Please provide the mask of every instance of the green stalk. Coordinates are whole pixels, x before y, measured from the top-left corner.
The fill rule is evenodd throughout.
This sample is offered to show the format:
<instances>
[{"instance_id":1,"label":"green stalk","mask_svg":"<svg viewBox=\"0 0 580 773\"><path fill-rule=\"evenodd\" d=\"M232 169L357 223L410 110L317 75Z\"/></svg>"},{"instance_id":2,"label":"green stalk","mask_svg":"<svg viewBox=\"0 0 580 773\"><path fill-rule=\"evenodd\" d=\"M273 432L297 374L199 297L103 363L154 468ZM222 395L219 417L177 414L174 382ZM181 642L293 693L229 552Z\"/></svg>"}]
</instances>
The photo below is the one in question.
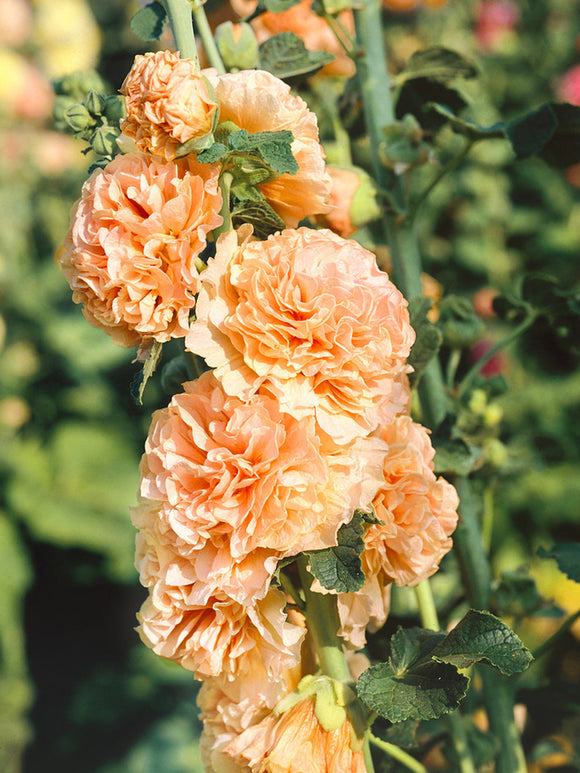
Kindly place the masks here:
<instances>
[{"instance_id":1,"label":"green stalk","mask_svg":"<svg viewBox=\"0 0 580 773\"><path fill-rule=\"evenodd\" d=\"M192 7L189 0L164 0L165 5L177 49L181 57L191 59L199 66L199 62L193 29L192 12Z\"/></svg>"},{"instance_id":2,"label":"green stalk","mask_svg":"<svg viewBox=\"0 0 580 773\"><path fill-rule=\"evenodd\" d=\"M385 741L369 733L370 744L371 743L402 764L415 773L427 773L427 769L423 766L421 762L412 757L402 749L395 745Z\"/></svg>"},{"instance_id":3,"label":"green stalk","mask_svg":"<svg viewBox=\"0 0 580 773\"><path fill-rule=\"evenodd\" d=\"M227 72L216 44L214 36L209 24L205 10L204 4L200 2L192 2L193 13L193 17L196 27L201 39L210 64L213 68L214 67L221 76Z\"/></svg>"},{"instance_id":4,"label":"green stalk","mask_svg":"<svg viewBox=\"0 0 580 773\"><path fill-rule=\"evenodd\" d=\"M342 641L338 634L340 624L338 614L335 595L314 593L311 589L311 585L314 578L308 570L308 558L303 554L297 561L305 600L305 613L308 629L311 634L319 661L322 673L336 680L348 682L352 680L342 646Z\"/></svg>"}]
</instances>

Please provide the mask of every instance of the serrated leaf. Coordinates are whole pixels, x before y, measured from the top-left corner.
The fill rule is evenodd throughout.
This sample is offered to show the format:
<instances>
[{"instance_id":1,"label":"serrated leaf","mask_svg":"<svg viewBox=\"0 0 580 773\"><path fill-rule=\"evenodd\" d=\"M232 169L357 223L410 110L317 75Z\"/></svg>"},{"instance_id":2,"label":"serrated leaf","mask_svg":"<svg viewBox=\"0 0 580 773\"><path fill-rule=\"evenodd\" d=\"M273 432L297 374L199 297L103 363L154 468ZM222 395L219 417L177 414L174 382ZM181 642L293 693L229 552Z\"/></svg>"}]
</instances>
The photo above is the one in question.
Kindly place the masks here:
<instances>
[{"instance_id":1,"label":"serrated leaf","mask_svg":"<svg viewBox=\"0 0 580 773\"><path fill-rule=\"evenodd\" d=\"M403 72L399 74L397 80L403 81L416 78L431 78L443 84L447 84L457 78L471 79L477 76L478 72L476 66L464 56L453 50L440 46L432 46L432 47L415 52L408 61Z\"/></svg>"},{"instance_id":2,"label":"serrated leaf","mask_svg":"<svg viewBox=\"0 0 580 773\"><path fill-rule=\"evenodd\" d=\"M465 616L434 650L432 656L435 661L451 664L463 669L469 667L478 662L484 662L494 667L504 674L510 676L525 670L533 658L531 654L518 637L507 625L489 612L470 610Z\"/></svg>"},{"instance_id":3,"label":"serrated leaf","mask_svg":"<svg viewBox=\"0 0 580 773\"><path fill-rule=\"evenodd\" d=\"M208 148L197 153L198 162L210 164L221 162L228 155L228 151L225 145L219 142L216 142Z\"/></svg>"},{"instance_id":4,"label":"serrated leaf","mask_svg":"<svg viewBox=\"0 0 580 773\"><path fill-rule=\"evenodd\" d=\"M291 131L286 130L250 133L245 130L240 130L230 134L228 138L228 148L235 153L258 153L271 170L280 175L287 173L294 174L299 170L298 164L292 152L291 146L294 138Z\"/></svg>"},{"instance_id":5,"label":"serrated leaf","mask_svg":"<svg viewBox=\"0 0 580 773\"><path fill-rule=\"evenodd\" d=\"M134 399L139 405L143 404L142 399L146 385L149 379L155 371L161 356L162 344L157 341L153 341L146 358L141 369L132 380L130 387L130 391Z\"/></svg>"},{"instance_id":6,"label":"serrated leaf","mask_svg":"<svg viewBox=\"0 0 580 773\"><path fill-rule=\"evenodd\" d=\"M371 667L361 675L357 684L357 692L361 700L370 708L393 723L411 719L434 719L455 709L466 692L469 680L452 665L433 661L430 654L445 635L441 633L416 629L398 630L391 640L391 654L389 661Z\"/></svg>"},{"instance_id":7,"label":"serrated leaf","mask_svg":"<svg viewBox=\"0 0 580 773\"><path fill-rule=\"evenodd\" d=\"M338 531L337 538L337 545L326 549L307 552L311 572L324 588L341 592L356 592L363 587L365 579L361 566L360 556L364 548L363 536L365 531L366 514L356 511L350 523L342 525Z\"/></svg>"},{"instance_id":8,"label":"serrated leaf","mask_svg":"<svg viewBox=\"0 0 580 773\"><path fill-rule=\"evenodd\" d=\"M155 0L155 1L137 11L131 20L130 25L132 32L141 39L145 41L155 40L159 40L163 32L167 19L167 14L163 5Z\"/></svg>"},{"instance_id":9,"label":"serrated leaf","mask_svg":"<svg viewBox=\"0 0 580 773\"><path fill-rule=\"evenodd\" d=\"M408 359L408 364L412 366L414 370L410 377L413 387L417 384L431 359L436 355L441 345L443 338L441 331L426 317L434 302L430 299L419 295L409 299L409 308L410 322L416 333L416 337Z\"/></svg>"},{"instance_id":10,"label":"serrated leaf","mask_svg":"<svg viewBox=\"0 0 580 773\"><path fill-rule=\"evenodd\" d=\"M334 60L334 56L324 51L311 51L307 49L304 43L295 33L287 31L271 36L259 46L260 68L268 71L281 79L290 79L313 74L325 65Z\"/></svg>"},{"instance_id":11,"label":"serrated leaf","mask_svg":"<svg viewBox=\"0 0 580 773\"><path fill-rule=\"evenodd\" d=\"M563 573L570 579L576 582L580 582L580 543L556 543L551 549L547 550L540 546L538 553L538 557L556 560L559 569Z\"/></svg>"},{"instance_id":12,"label":"serrated leaf","mask_svg":"<svg viewBox=\"0 0 580 773\"><path fill-rule=\"evenodd\" d=\"M565 167L580 162L580 108L571 104L545 103L535 110L507 124L506 134L519 161L534 155L538 155L551 165L558 167Z\"/></svg>"},{"instance_id":13,"label":"serrated leaf","mask_svg":"<svg viewBox=\"0 0 580 773\"><path fill-rule=\"evenodd\" d=\"M469 474L475 467L479 461L480 457L480 452L476 447L459 438L439 441L434 440L436 452L434 462L434 470L437 474L448 473L453 473L464 476Z\"/></svg>"},{"instance_id":14,"label":"serrated leaf","mask_svg":"<svg viewBox=\"0 0 580 773\"><path fill-rule=\"evenodd\" d=\"M432 131L438 131L448 120L432 107L433 103L446 106L451 113L456 114L466 107L467 103L456 88L448 86L433 78L417 77L405 82L401 88L396 101L396 118L401 119L405 114L409 113L415 116L423 128Z\"/></svg>"}]
</instances>

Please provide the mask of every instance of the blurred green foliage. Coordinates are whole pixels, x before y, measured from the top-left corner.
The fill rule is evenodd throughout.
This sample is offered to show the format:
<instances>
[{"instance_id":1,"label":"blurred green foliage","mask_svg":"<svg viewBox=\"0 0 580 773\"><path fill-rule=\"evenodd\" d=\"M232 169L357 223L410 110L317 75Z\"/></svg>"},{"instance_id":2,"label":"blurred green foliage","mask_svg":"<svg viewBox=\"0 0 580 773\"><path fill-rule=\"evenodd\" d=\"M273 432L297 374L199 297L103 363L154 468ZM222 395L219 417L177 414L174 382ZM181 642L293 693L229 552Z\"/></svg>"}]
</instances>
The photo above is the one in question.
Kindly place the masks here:
<instances>
[{"instance_id":1,"label":"blurred green foliage","mask_svg":"<svg viewBox=\"0 0 580 773\"><path fill-rule=\"evenodd\" d=\"M139 459L152 410L168 400L158 382L148 385L143 408L135 407L127 388L136 371L131 352L119 348L84 320L54 260L89 164L74 141L51 132L49 111L39 115L14 100L0 109L0 609L0 768L7 773L74 770L83 773L177 773L200 770L192 675L160 662L140 645L132 630L142 597L133 566L134 534L128 512L136 497ZM542 592L555 594L556 605L573 604L568 585L559 585L535 557L537 546L580 539L580 379L577 354L554 326L541 317L495 363L510 387L505 393L482 381L484 406L467 405L459 421L484 448L480 481L493 493L484 500L486 525L498 575L531 561ZM517 163L508 142L492 139L479 142L455 169L435 187L422 208L418 224L426 268L447 293L471 299L485 323L484 340L492 344L511 329L489 308L489 294L513 292L523 272L542 271L567 290L578 282L580 271L580 189L569 182L565 172L536 159ZM384 14L392 68L400 71L414 51L430 44L446 45L475 62L480 74L463 84L466 116L482 125L508 120L556 98L560 77L579 61L580 10L575 0L522 0L515 27L484 47L476 35L478 1L450 0L442 9ZM130 32L128 5L120 0L94 1L91 6L102 35L97 68L115 93L141 44ZM555 655L528 677L530 690L547 673L565 681L565 663L579 664L570 634ZM542 735L559 728L565 710L547 715L554 703L530 699L529 706ZM442 166L463 151L464 139L446 127L439 138L438 159ZM40 48L23 41L1 46L32 62L44 60ZM423 187L434 178L433 164L416 171ZM433 583L444 599L451 594L443 574ZM471 367L468 349L457 364L459 377ZM321 117L323 140L331 136ZM349 128L356 140L356 113ZM443 362L451 356L443 346Z\"/></svg>"}]
</instances>

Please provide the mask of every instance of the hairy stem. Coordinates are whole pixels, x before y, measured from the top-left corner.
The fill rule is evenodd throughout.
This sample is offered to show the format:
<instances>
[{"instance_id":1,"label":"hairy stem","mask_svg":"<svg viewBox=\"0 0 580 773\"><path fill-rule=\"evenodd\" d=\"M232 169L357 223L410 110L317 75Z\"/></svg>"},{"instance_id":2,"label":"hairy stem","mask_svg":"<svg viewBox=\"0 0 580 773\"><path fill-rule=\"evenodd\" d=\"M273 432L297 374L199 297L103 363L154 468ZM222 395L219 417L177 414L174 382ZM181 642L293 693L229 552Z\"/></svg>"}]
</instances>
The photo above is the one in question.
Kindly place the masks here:
<instances>
[{"instance_id":1,"label":"hairy stem","mask_svg":"<svg viewBox=\"0 0 580 773\"><path fill-rule=\"evenodd\" d=\"M199 68L199 63L193 30L192 9L191 3L187 0L164 0L165 5L177 49L181 57L194 60Z\"/></svg>"}]
</instances>

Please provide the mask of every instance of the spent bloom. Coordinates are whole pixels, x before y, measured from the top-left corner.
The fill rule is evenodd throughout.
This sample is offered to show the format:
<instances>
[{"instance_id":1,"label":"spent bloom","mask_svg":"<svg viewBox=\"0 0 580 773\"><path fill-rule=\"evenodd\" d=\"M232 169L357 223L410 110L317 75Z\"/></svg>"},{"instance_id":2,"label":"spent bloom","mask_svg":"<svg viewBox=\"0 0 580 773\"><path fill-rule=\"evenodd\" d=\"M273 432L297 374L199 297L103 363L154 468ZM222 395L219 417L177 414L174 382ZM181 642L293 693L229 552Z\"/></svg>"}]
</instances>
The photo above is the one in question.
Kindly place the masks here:
<instances>
[{"instance_id":1,"label":"spent bloom","mask_svg":"<svg viewBox=\"0 0 580 773\"><path fill-rule=\"evenodd\" d=\"M220 212L222 200L218 185L218 169L208 165L202 165L189 158L173 162L163 162L150 156L131 153L118 156L102 170L96 170L83 185L81 198L73 210L70 229L61 252L61 263L65 276L73 291L73 302L84 304L83 313L90 323L105 330L119 344L127 347L140 345L144 340L154 339L160 342L185 335L198 288L198 273L195 260L206 245L207 233L222 224Z\"/></svg>"},{"instance_id":2,"label":"spent bloom","mask_svg":"<svg viewBox=\"0 0 580 773\"><path fill-rule=\"evenodd\" d=\"M251 132L290 130L294 137L291 148L299 168L296 174L284 174L270 182L258 186L268 202L289 227L295 227L303 217L327 211L331 184L330 178L325 169L323 149L319 141L317 118L300 97L292 95L288 85L267 71L249 70L219 76L207 69L206 74L213 86L220 105L220 121L231 121L239 128Z\"/></svg>"},{"instance_id":3,"label":"spent bloom","mask_svg":"<svg viewBox=\"0 0 580 773\"><path fill-rule=\"evenodd\" d=\"M283 410L298 418L314 415L319 428L334 443L345 444L374 430L379 424L391 420L407 404L406 361L415 335L410 325L406 301L384 273L377 268L374 255L353 241L345 240L327 230L297 229L274 234L263 242L244 240L244 234L229 233L218 239L217 254L203 274L195 321L186 340L187 348L205 358L228 393L246 400L260 389L276 396Z\"/></svg>"},{"instance_id":4,"label":"spent bloom","mask_svg":"<svg viewBox=\"0 0 580 773\"><path fill-rule=\"evenodd\" d=\"M202 140L210 134L217 118L218 104L208 87L208 82L192 59L182 59L179 54L168 51L160 51L136 56L134 63L121 88L121 93L125 95L127 115L121 126L123 133L134 140L138 149L172 160L176 156L180 145L194 139Z\"/></svg>"}]
</instances>

